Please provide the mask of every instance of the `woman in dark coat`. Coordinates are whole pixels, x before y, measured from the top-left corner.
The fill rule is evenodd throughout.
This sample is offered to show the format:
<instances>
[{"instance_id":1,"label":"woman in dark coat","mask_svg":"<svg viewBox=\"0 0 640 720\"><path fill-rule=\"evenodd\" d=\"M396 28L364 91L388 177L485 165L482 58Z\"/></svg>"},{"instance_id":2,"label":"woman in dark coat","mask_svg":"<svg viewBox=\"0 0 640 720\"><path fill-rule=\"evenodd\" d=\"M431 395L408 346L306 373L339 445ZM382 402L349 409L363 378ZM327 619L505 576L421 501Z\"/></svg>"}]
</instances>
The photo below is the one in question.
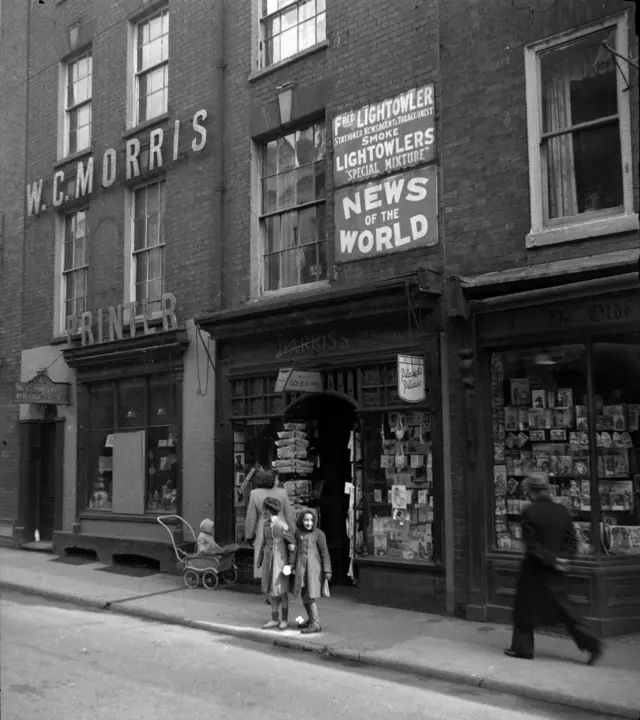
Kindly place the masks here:
<instances>
[{"instance_id":1,"label":"woman in dark coat","mask_svg":"<svg viewBox=\"0 0 640 720\"><path fill-rule=\"evenodd\" d=\"M264 625L264 629L277 628L284 631L288 626L288 593L290 589L290 580L291 566L290 557L294 552L294 538L287 525L281 518L282 506L278 499L271 497L266 497L263 506L264 523L263 535L258 557L258 563L261 568L262 584L262 592L269 593L272 613L271 620Z\"/></svg>"},{"instance_id":2,"label":"woman in dark coat","mask_svg":"<svg viewBox=\"0 0 640 720\"><path fill-rule=\"evenodd\" d=\"M511 657L534 659L534 631L536 627L563 624L579 648L588 653L590 665L598 660L602 652L602 644L587 629L571 607L566 588L565 575L569 560L576 551L576 536L570 512L567 508L553 501L548 473L531 472L527 479L528 490L532 502L522 513L522 529L526 550L517 584L513 621L514 625L511 647L504 652Z\"/></svg>"},{"instance_id":3,"label":"woman in dark coat","mask_svg":"<svg viewBox=\"0 0 640 720\"><path fill-rule=\"evenodd\" d=\"M316 633L321 631L316 599L322 596L323 583L331 581L332 571L330 557L324 532L317 527L317 513L310 508L300 513L297 522L297 528L295 538L295 551L292 565L295 578L293 591L295 596L301 597L308 615L308 620L299 626L304 634Z\"/></svg>"}]
</instances>

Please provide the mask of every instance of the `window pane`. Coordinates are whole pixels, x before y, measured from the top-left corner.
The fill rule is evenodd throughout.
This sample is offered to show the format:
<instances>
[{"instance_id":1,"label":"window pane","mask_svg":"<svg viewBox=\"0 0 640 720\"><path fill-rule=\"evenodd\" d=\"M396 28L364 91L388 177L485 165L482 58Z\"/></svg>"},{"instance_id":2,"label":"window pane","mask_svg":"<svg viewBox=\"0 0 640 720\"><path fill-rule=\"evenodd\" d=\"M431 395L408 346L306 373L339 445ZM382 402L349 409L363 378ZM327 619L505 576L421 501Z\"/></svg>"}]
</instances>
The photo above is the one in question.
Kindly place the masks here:
<instances>
[{"instance_id":1,"label":"window pane","mask_svg":"<svg viewBox=\"0 0 640 720\"><path fill-rule=\"evenodd\" d=\"M278 63L281 59L280 44L280 36L278 35L273 38L266 41L266 64L270 65Z\"/></svg>"},{"instance_id":2,"label":"window pane","mask_svg":"<svg viewBox=\"0 0 640 720\"><path fill-rule=\"evenodd\" d=\"M277 176L277 203L278 209L283 209L291 207L296 204L296 170L282 173Z\"/></svg>"},{"instance_id":3,"label":"window pane","mask_svg":"<svg viewBox=\"0 0 640 720\"><path fill-rule=\"evenodd\" d=\"M85 243L84 238L78 238L75 243L74 263L75 267L82 267L85 263Z\"/></svg>"},{"instance_id":4,"label":"window pane","mask_svg":"<svg viewBox=\"0 0 640 720\"><path fill-rule=\"evenodd\" d=\"M153 427L148 430L147 439L147 477L145 511L152 513L176 513L178 508L177 503L177 451L172 430L166 427Z\"/></svg>"},{"instance_id":5,"label":"window pane","mask_svg":"<svg viewBox=\"0 0 640 720\"><path fill-rule=\"evenodd\" d=\"M146 119L150 119L158 116L166 112L167 105L166 100L167 96L166 91L162 90L160 91L148 96L146 110L147 114Z\"/></svg>"},{"instance_id":6,"label":"window pane","mask_svg":"<svg viewBox=\"0 0 640 720\"><path fill-rule=\"evenodd\" d=\"M88 148L90 145L90 125L81 127L77 131L75 137L75 151L79 151Z\"/></svg>"},{"instance_id":7,"label":"window pane","mask_svg":"<svg viewBox=\"0 0 640 720\"><path fill-rule=\"evenodd\" d=\"M277 182L278 184L277 176L273 176L263 181L263 213L269 213L277 210L278 205L277 190Z\"/></svg>"},{"instance_id":8,"label":"window pane","mask_svg":"<svg viewBox=\"0 0 640 720\"><path fill-rule=\"evenodd\" d=\"M291 134L281 138L278 141L278 172L280 173L294 168L296 155L295 148L295 135Z\"/></svg>"},{"instance_id":9,"label":"window pane","mask_svg":"<svg viewBox=\"0 0 640 720\"><path fill-rule=\"evenodd\" d=\"M148 257L149 257L147 252L141 252L136 255L136 283L146 283L148 276Z\"/></svg>"},{"instance_id":10,"label":"window pane","mask_svg":"<svg viewBox=\"0 0 640 720\"><path fill-rule=\"evenodd\" d=\"M304 0L299 3L299 15L298 20L300 23L311 18L315 15L315 0Z\"/></svg>"},{"instance_id":11,"label":"window pane","mask_svg":"<svg viewBox=\"0 0 640 720\"><path fill-rule=\"evenodd\" d=\"M601 510L601 520L605 527L604 540L606 549L615 554L640 554L640 339L640 335L634 335L622 342L596 343L593 349L593 366L595 395L598 486Z\"/></svg>"},{"instance_id":12,"label":"window pane","mask_svg":"<svg viewBox=\"0 0 640 720\"><path fill-rule=\"evenodd\" d=\"M293 55L298 52L298 36L297 27L293 27L292 29L284 31L280 36L280 49L281 59L284 59Z\"/></svg>"},{"instance_id":13,"label":"window pane","mask_svg":"<svg viewBox=\"0 0 640 720\"><path fill-rule=\"evenodd\" d=\"M151 43L160 37L162 33L162 16L156 16L158 17L151 18L149 22L149 39Z\"/></svg>"},{"instance_id":14,"label":"window pane","mask_svg":"<svg viewBox=\"0 0 640 720\"><path fill-rule=\"evenodd\" d=\"M91 384L90 389L90 407L89 430L96 430L103 429L111 431L114 427L115 415L115 384L108 382L106 383Z\"/></svg>"},{"instance_id":15,"label":"window pane","mask_svg":"<svg viewBox=\"0 0 640 720\"><path fill-rule=\"evenodd\" d=\"M316 22L314 18L299 25L298 30L298 52L313 46L316 42Z\"/></svg>"},{"instance_id":16,"label":"window pane","mask_svg":"<svg viewBox=\"0 0 640 720\"><path fill-rule=\"evenodd\" d=\"M591 519L589 438L586 427L585 397L586 391L586 349L582 344L551 347L541 347L493 354L491 358L491 386L493 421L495 547L499 549L521 551L523 547L519 516L529 500L524 476L529 469L551 473L555 501L571 509L577 531L590 534ZM583 547L584 552L591 552L593 548Z\"/></svg>"},{"instance_id":17,"label":"window pane","mask_svg":"<svg viewBox=\"0 0 640 720\"><path fill-rule=\"evenodd\" d=\"M324 12L325 8L325 0L316 0L316 12L319 13Z\"/></svg>"},{"instance_id":18,"label":"window pane","mask_svg":"<svg viewBox=\"0 0 640 720\"><path fill-rule=\"evenodd\" d=\"M543 125L544 132L567 128L586 120L605 116L617 112L616 67L610 53L602 46L603 40L615 48L615 33L609 28L540 55L540 62L542 87Z\"/></svg>"},{"instance_id":19,"label":"window pane","mask_svg":"<svg viewBox=\"0 0 640 720\"><path fill-rule=\"evenodd\" d=\"M573 134L573 145L576 180L576 189L579 213L623 206L622 166L619 127L617 123L578 132Z\"/></svg>"},{"instance_id":20,"label":"window pane","mask_svg":"<svg viewBox=\"0 0 640 720\"><path fill-rule=\"evenodd\" d=\"M281 16L281 27L283 32L289 29L293 28L297 25L298 21L297 7L293 7L293 8L285 12Z\"/></svg>"},{"instance_id":21,"label":"window pane","mask_svg":"<svg viewBox=\"0 0 640 720\"><path fill-rule=\"evenodd\" d=\"M298 214L296 211L280 215L281 227L281 246L283 250L297 247L299 243L298 230Z\"/></svg>"},{"instance_id":22,"label":"window pane","mask_svg":"<svg viewBox=\"0 0 640 720\"><path fill-rule=\"evenodd\" d=\"M131 380L123 380L118 382L118 406L117 410L118 422L118 427L123 428L144 427L146 424L145 411L145 383L144 379L133 379Z\"/></svg>"},{"instance_id":23,"label":"window pane","mask_svg":"<svg viewBox=\"0 0 640 720\"><path fill-rule=\"evenodd\" d=\"M277 170L278 145L277 141L272 141L266 144L264 155L264 164L263 177L267 177L276 174Z\"/></svg>"},{"instance_id":24,"label":"window pane","mask_svg":"<svg viewBox=\"0 0 640 720\"><path fill-rule=\"evenodd\" d=\"M317 281L320 273L320 269L318 261L318 247L315 243L300 249L301 257L301 284L305 284Z\"/></svg>"},{"instance_id":25,"label":"window pane","mask_svg":"<svg viewBox=\"0 0 640 720\"><path fill-rule=\"evenodd\" d=\"M64 243L64 255L63 270L66 271L72 269L74 266L74 241L69 241Z\"/></svg>"},{"instance_id":26,"label":"window pane","mask_svg":"<svg viewBox=\"0 0 640 720\"><path fill-rule=\"evenodd\" d=\"M88 496L86 500L88 509L107 511L112 509L112 497L113 461L112 448L106 446L108 435L112 433L107 430L98 430L89 434L89 446L88 450L89 470Z\"/></svg>"},{"instance_id":27,"label":"window pane","mask_svg":"<svg viewBox=\"0 0 640 720\"><path fill-rule=\"evenodd\" d=\"M298 215L299 231L299 245L305 245L309 243L314 243L317 239L317 226L316 207L314 206L299 211Z\"/></svg>"},{"instance_id":28,"label":"window pane","mask_svg":"<svg viewBox=\"0 0 640 720\"><path fill-rule=\"evenodd\" d=\"M281 253L281 276L280 280L282 288L291 287L295 286L299 284L301 255L300 250L296 249L286 250Z\"/></svg>"},{"instance_id":29,"label":"window pane","mask_svg":"<svg viewBox=\"0 0 640 720\"><path fill-rule=\"evenodd\" d=\"M149 422L153 425L172 425L177 423L177 419L175 415L175 380L173 380L167 375L152 376L149 380Z\"/></svg>"},{"instance_id":30,"label":"window pane","mask_svg":"<svg viewBox=\"0 0 640 720\"><path fill-rule=\"evenodd\" d=\"M279 34L281 30L280 16L276 16L266 21L265 25L266 37L271 38L274 36Z\"/></svg>"},{"instance_id":31,"label":"window pane","mask_svg":"<svg viewBox=\"0 0 640 720\"><path fill-rule=\"evenodd\" d=\"M282 248L280 224L280 216L273 216L266 219L265 224L265 246L267 254L279 251Z\"/></svg>"},{"instance_id":32,"label":"window pane","mask_svg":"<svg viewBox=\"0 0 640 720\"><path fill-rule=\"evenodd\" d=\"M163 247L157 247L148 251L149 260L148 269L149 279L155 279L162 278L163 254Z\"/></svg>"},{"instance_id":33,"label":"window pane","mask_svg":"<svg viewBox=\"0 0 640 720\"><path fill-rule=\"evenodd\" d=\"M269 291L280 289L280 281L279 283L280 273L279 266L280 258L279 254L265 256L265 290Z\"/></svg>"},{"instance_id":34,"label":"window pane","mask_svg":"<svg viewBox=\"0 0 640 720\"><path fill-rule=\"evenodd\" d=\"M75 239L84 238L86 233L86 211L78 211L75 215Z\"/></svg>"},{"instance_id":35,"label":"window pane","mask_svg":"<svg viewBox=\"0 0 640 720\"><path fill-rule=\"evenodd\" d=\"M152 41L149 46L149 51L148 64L150 67L158 64L163 61L163 41L161 37L158 37L158 39Z\"/></svg>"},{"instance_id":36,"label":"window pane","mask_svg":"<svg viewBox=\"0 0 640 720\"><path fill-rule=\"evenodd\" d=\"M146 246L146 217L135 219L134 224L134 250L138 251L144 249Z\"/></svg>"},{"instance_id":37,"label":"window pane","mask_svg":"<svg viewBox=\"0 0 640 720\"><path fill-rule=\"evenodd\" d=\"M313 201L315 198L314 187L314 169L313 165L307 165L295 171L297 176L296 185L296 191L295 200L298 205L304 204Z\"/></svg>"},{"instance_id":38,"label":"window pane","mask_svg":"<svg viewBox=\"0 0 640 720\"><path fill-rule=\"evenodd\" d=\"M75 276L72 270L65 275L65 297L66 301L71 301L75 300L76 295ZM72 309L71 315L75 315L75 305Z\"/></svg>"},{"instance_id":39,"label":"window pane","mask_svg":"<svg viewBox=\"0 0 640 720\"><path fill-rule=\"evenodd\" d=\"M326 193L325 180L325 161L321 161L314 164L315 180L315 199L323 199Z\"/></svg>"},{"instance_id":40,"label":"window pane","mask_svg":"<svg viewBox=\"0 0 640 720\"><path fill-rule=\"evenodd\" d=\"M308 164L312 162L314 158L314 125L307 128L296 133L296 162L297 166L300 166Z\"/></svg>"},{"instance_id":41,"label":"window pane","mask_svg":"<svg viewBox=\"0 0 640 720\"><path fill-rule=\"evenodd\" d=\"M149 281L148 288L147 300L149 304L149 312L158 312L161 308L161 302L163 285L162 278L157 278Z\"/></svg>"},{"instance_id":42,"label":"window pane","mask_svg":"<svg viewBox=\"0 0 640 720\"><path fill-rule=\"evenodd\" d=\"M76 280L76 298L85 298L87 293L87 288L86 283L87 277L87 273L86 269L81 269L74 272Z\"/></svg>"},{"instance_id":43,"label":"window pane","mask_svg":"<svg viewBox=\"0 0 640 720\"><path fill-rule=\"evenodd\" d=\"M320 43L326 39L326 15L323 11L323 13L317 16L316 29L316 42Z\"/></svg>"}]
</instances>

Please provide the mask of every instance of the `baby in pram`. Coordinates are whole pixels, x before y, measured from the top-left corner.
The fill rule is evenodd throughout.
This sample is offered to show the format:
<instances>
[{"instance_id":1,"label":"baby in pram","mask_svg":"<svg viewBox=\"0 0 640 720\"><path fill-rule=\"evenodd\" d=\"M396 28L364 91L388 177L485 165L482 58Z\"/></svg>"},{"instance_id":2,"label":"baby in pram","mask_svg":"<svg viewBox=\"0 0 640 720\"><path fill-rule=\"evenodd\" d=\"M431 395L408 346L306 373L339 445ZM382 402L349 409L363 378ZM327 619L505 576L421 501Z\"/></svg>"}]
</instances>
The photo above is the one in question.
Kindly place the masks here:
<instances>
[{"instance_id":1,"label":"baby in pram","mask_svg":"<svg viewBox=\"0 0 640 720\"><path fill-rule=\"evenodd\" d=\"M212 556L220 554L222 550L222 547L216 543L213 535L214 527L214 523L210 518L205 518L200 525L200 532L197 537L196 542L196 556Z\"/></svg>"}]
</instances>

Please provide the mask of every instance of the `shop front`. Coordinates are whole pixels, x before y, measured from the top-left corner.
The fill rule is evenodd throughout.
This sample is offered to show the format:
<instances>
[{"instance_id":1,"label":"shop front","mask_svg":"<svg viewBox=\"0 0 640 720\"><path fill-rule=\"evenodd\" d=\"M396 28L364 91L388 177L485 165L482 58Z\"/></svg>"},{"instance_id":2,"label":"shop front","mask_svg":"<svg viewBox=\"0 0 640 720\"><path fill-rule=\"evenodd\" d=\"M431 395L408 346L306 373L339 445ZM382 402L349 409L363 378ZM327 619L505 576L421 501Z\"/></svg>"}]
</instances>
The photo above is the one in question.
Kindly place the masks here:
<instances>
[{"instance_id":1,"label":"shop front","mask_svg":"<svg viewBox=\"0 0 640 720\"><path fill-rule=\"evenodd\" d=\"M171 315L131 334L118 333L119 337L105 342L76 341L61 352L63 362L74 375L75 438L77 449L74 462L64 473L64 505L67 522L53 534L54 549L60 556L74 550L93 551L103 563L154 560L162 571L175 571L176 564L170 537L156 519L163 515L180 515L192 525L213 514L213 388L204 386L209 374L207 356L209 352L192 322L181 328L173 311L176 299L167 295ZM177 542L191 539L178 519L169 522Z\"/></svg>"},{"instance_id":2,"label":"shop front","mask_svg":"<svg viewBox=\"0 0 640 720\"><path fill-rule=\"evenodd\" d=\"M519 515L528 502L524 477L529 468L551 472L556 501L571 510L578 540L578 553L569 572L570 594L575 605L601 637L640 631L640 301L636 273L508 296L500 300L472 302L478 352L478 471L486 482L469 488L471 505L480 509L470 535L470 554L473 559L473 547L484 548L482 560L471 574L470 618L509 623L523 545Z\"/></svg>"},{"instance_id":3,"label":"shop front","mask_svg":"<svg viewBox=\"0 0 640 720\"><path fill-rule=\"evenodd\" d=\"M436 299L403 283L351 293L328 293L307 306L270 303L240 311L227 311L200 322L217 339L220 416L226 420L220 435L216 468L216 522L221 538L243 543L246 511L254 473L259 467L273 470L297 512L308 506L317 509L321 528L325 531L332 559L334 584L358 585L362 601L434 612L445 612L445 577L442 560L442 472ZM241 578L252 583L250 547L244 547Z\"/></svg>"}]
</instances>

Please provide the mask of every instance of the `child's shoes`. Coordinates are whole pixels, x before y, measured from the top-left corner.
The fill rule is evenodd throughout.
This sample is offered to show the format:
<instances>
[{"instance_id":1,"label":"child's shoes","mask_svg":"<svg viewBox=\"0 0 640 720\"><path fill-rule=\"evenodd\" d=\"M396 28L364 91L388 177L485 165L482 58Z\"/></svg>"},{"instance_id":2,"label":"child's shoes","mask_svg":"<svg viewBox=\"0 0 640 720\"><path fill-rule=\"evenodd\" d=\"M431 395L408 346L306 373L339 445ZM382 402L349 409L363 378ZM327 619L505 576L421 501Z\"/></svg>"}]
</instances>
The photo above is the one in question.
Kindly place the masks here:
<instances>
[{"instance_id":1,"label":"child's shoes","mask_svg":"<svg viewBox=\"0 0 640 720\"><path fill-rule=\"evenodd\" d=\"M280 623L276 620L270 620L262 626L262 629L273 629L279 627Z\"/></svg>"},{"instance_id":2,"label":"child's shoes","mask_svg":"<svg viewBox=\"0 0 640 720\"><path fill-rule=\"evenodd\" d=\"M282 620L277 626L279 631L280 630L284 630L288 629L289 625L287 621L285 620Z\"/></svg>"}]
</instances>

